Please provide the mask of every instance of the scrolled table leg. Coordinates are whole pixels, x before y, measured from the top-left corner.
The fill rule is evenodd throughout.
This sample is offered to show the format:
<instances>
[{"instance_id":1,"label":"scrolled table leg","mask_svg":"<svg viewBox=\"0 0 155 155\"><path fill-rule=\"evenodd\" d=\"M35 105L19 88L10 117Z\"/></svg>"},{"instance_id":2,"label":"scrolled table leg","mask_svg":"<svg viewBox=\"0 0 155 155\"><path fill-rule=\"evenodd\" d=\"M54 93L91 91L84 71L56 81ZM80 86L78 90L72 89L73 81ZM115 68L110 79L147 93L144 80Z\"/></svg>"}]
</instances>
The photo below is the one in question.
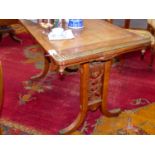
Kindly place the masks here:
<instances>
[{"instance_id":1,"label":"scrolled table leg","mask_svg":"<svg viewBox=\"0 0 155 155\"><path fill-rule=\"evenodd\" d=\"M121 112L121 109L114 113L108 111L108 105L107 101L108 93L108 89L110 76L110 72L112 64L112 61L110 60L108 61L106 61L104 65L104 73L103 82L102 97L101 110L103 114L104 115L110 117L118 116Z\"/></svg>"},{"instance_id":2,"label":"scrolled table leg","mask_svg":"<svg viewBox=\"0 0 155 155\"><path fill-rule=\"evenodd\" d=\"M36 81L41 79L45 77L47 74L49 70L50 66L50 62L51 62L49 57L45 56L44 57L44 67L43 71L39 74L32 77L31 76L31 81ZM45 54L44 53L44 55L45 55Z\"/></svg>"},{"instance_id":3,"label":"scrolled table leg","mask_svg":"<svg viewBox=\"0 0 155 155\"><path fill-rule=\"evenodd\" d=\"M67 127L66 128L59 131L60 134L68 134L74 131L78 128L80 127L84 120L86 116L88 109L88 88L89 72L89 64L87 63L83 64L82 63L80 70L80 111L76 119Z\"/></svg>"}]
</instances>

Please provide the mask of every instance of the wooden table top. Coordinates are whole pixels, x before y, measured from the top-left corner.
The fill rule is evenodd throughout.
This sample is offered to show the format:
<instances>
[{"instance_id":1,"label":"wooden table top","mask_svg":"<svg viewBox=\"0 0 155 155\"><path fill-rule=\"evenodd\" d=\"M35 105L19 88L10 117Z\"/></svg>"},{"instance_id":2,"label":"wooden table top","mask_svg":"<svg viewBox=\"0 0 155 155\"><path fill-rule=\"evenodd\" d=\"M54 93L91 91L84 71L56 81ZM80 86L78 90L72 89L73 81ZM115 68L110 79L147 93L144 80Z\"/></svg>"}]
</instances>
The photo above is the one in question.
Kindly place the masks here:
<instances>
[{"instance_id":1,"label":"wooden table top","mask_svg":"<svg viewBox=\"0 0 155 155\"><path fill-rule=\"evenodd\" d=\"M49 41L47 35L43 34L43 29L37 24L30 22L32 21L26 20L20 20L21 23L44 49L46 53L50 50L56 50L56 53L52 55L52 57L56 63L60 66L68 66L82 63L92 61L97 59L102 58L102 60L107 60L112 58L123 53L124 53L136 50L149 45L151 41L149 37L143 37L133 33L129 32L126 30L102 20L97 20L91 19L89 20L84 20L84 29L79 32L75 32L75 37L74 39L66 40Z\"/></svg>"}]
</instances>

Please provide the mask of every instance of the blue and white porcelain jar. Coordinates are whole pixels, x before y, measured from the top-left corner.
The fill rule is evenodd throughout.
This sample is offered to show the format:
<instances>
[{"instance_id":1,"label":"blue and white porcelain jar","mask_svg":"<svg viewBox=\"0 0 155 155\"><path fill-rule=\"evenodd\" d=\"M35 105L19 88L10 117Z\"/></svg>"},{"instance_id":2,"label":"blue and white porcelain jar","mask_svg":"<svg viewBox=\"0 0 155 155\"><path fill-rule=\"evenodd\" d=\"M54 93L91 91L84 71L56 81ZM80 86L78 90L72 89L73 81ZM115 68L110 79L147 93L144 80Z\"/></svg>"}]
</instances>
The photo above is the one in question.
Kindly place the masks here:
<instances>
[{"instance_id":1,"label":"blue and white porcelain jar","mask_svg":"<svg viewBox=\"0 0 155 155\"><path fill-rule=\"evenodd\" d=\"M69 28L76 29L80 29L84 27L83 22L83 20L81 19L69 19L68 26Z\"/></svg>"}]
</instances>

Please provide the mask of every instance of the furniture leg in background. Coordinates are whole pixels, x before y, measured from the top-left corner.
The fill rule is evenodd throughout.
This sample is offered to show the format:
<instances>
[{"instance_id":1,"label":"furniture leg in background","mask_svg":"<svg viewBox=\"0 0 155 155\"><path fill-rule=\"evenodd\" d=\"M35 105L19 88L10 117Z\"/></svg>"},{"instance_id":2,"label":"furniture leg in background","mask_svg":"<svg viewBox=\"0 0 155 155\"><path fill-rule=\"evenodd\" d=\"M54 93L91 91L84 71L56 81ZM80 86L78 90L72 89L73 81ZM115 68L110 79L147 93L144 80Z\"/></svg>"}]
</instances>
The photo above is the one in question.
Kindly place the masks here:
<instances>
[{"instance_id":1,"label":"furniture leg in background","mask_svg":"<svg viewBox=\"0 0 155 155\"><path fill-rule=\"evenodd\" d=\"M19 43L22 43L22 40L16 36L14 29L10 26L9 26L3 25L5 26L0 26L0 40L1 42L4 34L8 33L11 38L15 41Z\"/></svg>"},{"instance_id":2,"label":"furniture leg in background","mask_svg":"<svg viewBox=\"0 0 155 155\"><path fill-rule=\"evenodd\" d=\"M1 43L2 39L3 36L0 32L0 41Z\"/></svg>"}]
</instances>

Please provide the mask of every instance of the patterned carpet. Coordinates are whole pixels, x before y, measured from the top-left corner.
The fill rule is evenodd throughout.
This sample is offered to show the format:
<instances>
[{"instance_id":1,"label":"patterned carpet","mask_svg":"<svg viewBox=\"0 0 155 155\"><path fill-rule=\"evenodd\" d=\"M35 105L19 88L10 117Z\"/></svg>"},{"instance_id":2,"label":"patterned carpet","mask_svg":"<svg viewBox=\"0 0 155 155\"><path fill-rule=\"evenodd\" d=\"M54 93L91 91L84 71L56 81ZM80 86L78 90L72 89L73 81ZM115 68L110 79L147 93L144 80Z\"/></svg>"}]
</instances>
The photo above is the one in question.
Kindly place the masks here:
<instances>
[{"instance_id":1,"label":"patterned carpet","mask_svg":"<svg viewBox=\"0 0 155 155\"><path fill-rule=\"evenodd\" d=\"M5 84L5 99L0 122L2 124L3 134L58 134L59 130L65 127L72 122L77 115L79 110L79 73L65 73L65 77L62 81L57 73L50 72L46 78L38 82L34 83L30 82L30 77L40 73L43 67L43 53L42 49L30 35L26 32L24 28L18 25L13 25L17 33L23 41L22 46L14 42L6 35L0 45L0 58L3 64ZM140 51L125 55L125 63L122 67L119 63L114 63L112 68L110 80L109 97L108 95L109 110L120 108L126 110L117 117L109 118L101 115L101 113L98 109L96 112L89 112L85 121L81 127L75 132L72 134L91 134L95 135L120 134L154 134L155 130L155 107L153 103L155 100L155 64L152 70L149 70L148 65L150 58L150 52L147 50L144 61L140 61Z\"/></svg>"}]
</instances>

